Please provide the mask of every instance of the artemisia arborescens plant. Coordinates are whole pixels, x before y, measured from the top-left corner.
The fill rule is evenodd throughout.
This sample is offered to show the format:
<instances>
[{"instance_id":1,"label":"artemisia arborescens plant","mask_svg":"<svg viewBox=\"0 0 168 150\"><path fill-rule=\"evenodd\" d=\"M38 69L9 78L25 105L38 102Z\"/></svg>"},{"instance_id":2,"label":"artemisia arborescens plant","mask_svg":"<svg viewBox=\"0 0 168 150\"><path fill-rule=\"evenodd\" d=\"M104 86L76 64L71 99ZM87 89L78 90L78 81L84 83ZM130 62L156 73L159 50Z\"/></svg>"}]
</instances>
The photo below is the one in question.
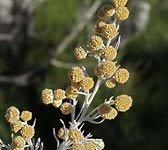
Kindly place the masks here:
<instances>
[{"instance_id":1,"label":"artemisia arborescens plant","mask_svg":"<svg viewBox=\"0 0 168 150\"><path fill-rule=\"evenodd\" d=\"M89 76L85 67L83 66L74 66L69 70L68 75L71 84L64 90L62 89L58 89L54 90L45 88L42 92L42 102L47 105L52 104L56 108L60 109L61 112L65 115L71 115L71 119L69 126L65 126L64 121L60 119L62 126L57 132L53 128L53 133L55 138L57 142L57 150L104 150L105 145L102 139L94 139L90 133L86 135L82 129L86 121L94 124L98 124L103 123L106 119L110 120L115 118L119 112L124 112L128 110L132 105L132 98L125 94L114 97L112 96L102 101L97 107L92 110L89 109L91 104L95 100L95 96L103 83L108 88L114 88L118 84L123 84L127 81L129 77L129 73L126 69L121 67L116 61L118 50L120 43L119 26L119 22L125 20L129 17L129 12L126 6L127 0L113 0L111 4L105 5L101 7L97 14L98 22L96 23L94 35L91 36L89 42L85 45L78 45L74 50L74 55L78 60L85 59L88 57L94 57L97 62L93 70L96 77L96 80ZM14 107L10 107L6 113L6 120L10 123L12 131L19 132L19 135L12 137L12 145L5 145L1 140L1 147L14 150L30 149L33 150L39 149L43 149L43 144L38 141L34 144L32 138L34 134L34 125L28 125L27 123L31 118L31 113L27 111L22 111L21 116L18 109ZM84 100L81 108L79 112L76 112L77 103L78 103L79 96L82 96Z\"/></svg>"}]
</instances>

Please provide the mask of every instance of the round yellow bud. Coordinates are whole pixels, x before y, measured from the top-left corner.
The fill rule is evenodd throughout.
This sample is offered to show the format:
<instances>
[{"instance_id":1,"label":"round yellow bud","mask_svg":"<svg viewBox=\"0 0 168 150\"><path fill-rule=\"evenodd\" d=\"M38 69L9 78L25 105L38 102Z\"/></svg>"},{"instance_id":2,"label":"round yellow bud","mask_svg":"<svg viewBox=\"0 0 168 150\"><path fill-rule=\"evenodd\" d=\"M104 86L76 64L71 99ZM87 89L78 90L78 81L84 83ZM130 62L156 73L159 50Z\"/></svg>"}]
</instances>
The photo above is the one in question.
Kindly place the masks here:
<instances>
[{"instance_id":1,"label":"round yellow bud","mask_svg":"<svg viewBox=\"0 0 168 150\"><path fill-rule=\"evenodd\" d=\"M73 144L71 148L73 150L86 150L84 145L79 143L75 143L77 144Z\"/></svg>"},{"instance_id":2,"label":"round yellow bud","mask_svg":"<svg viewBox=\"0 0 168 150\"><path fill-rule=\"evenodd\" d=\"M65 130L64 128L60 128L58 131L58 132L57 136L61 139L64 139L66 135Z\"/></svg>"},{"instance_id":3,"label":"round yellow bud","mask_svg":"<svg viewBox=\"0 0 168 150\"><path fill-rule=\"evenodd\" d=\"M12 131L16 133L17 132L21 129L23 125L21 121L17 120L13 122L10 124L10 126Z\"/></svg>"},{"instance_id":4,"label":"round yellow bud","mask_svg":"<svg viewBox=\"0 0 168 150\"><path fill-rule=\"evenodd\" d=\"M132 101L133 101L131 97L127 95L119 95L121 96L117 96L115 99L115 107L118 111L123 112L127 111L132 105Z\"/></svg>"},{"instance_id":5,"label":"round yellow bud","mask_svg":"<svg viewBox=\"0 0 168 150\"><path fill-rule=\"evenodd\" d=\"M98 16L97 14L98 19L103 20L107 17L113 16L115 12L115 10L113 6L111 5L104 5L98 12Z\"/></svg>"},{"instance_id":6,"label":"round yellow bud","mask_svg":"<svg viewBox=\"0 0 168 150\"><path fill-rule=\"evenodd\" d=\"M116 81L119 83L123 84L123 83L127 82L127 81L129 77L129 73L126 69L122 68L121 68L117 70L114 76Z\"/></svg>"},{"instance_id":7,"label":"round yellow bud","mask_svg":"<svg viewBox=\"0 0 168 150\"><path fill-rule=\"evenodd\" d=\"M117 51L115 50L116 49L111 46L107 46L102 50L101 55L102 57L107 60L114 60L115 59L117 55Z\"/></svg>"},{"instance_id":8,"label":"round yellow bud","mask_svg":"<svg viewBox=\"0 0 168 150\"><path fill-rule=\"evenodd\" d=\"M69 78L72 82L80 82L84 76L84 74L83 70L79 67L72 67L68 74Z\"/></svg>"},{"instance_id":9,"label":"round yellow bud","mask_svg":"<svg viewBox=\"0 0 168 150\"><path fill-rule=\"evenodd\" d=\"M59 108L61 106L62 102L62 100L54 100L52 104L55 108Z\"/></svg>"},{"instance_id":10,"label":"round yellow bud","mask_svg":"<svg viewBox=\"0 0 168 150\"><path fill-rule=\"evenodd\" d=\"M98 22L95 28L96 33L100 35L102 34L102 28L105 24L106 26L106 23L102 21L101 21L99 22Z\"/></svg>"},{"instance_id":11,"label":"round yellow bud","mask_svg":"<svg viewBox=\"0 0 168 150\"><path fill-rule=\"evenodd\" d=\"M68 103L69 102L64 102L60 107L60 111L65 115L67 115L71 113L72 109L72 104Z\"/></svg>"},{"instance_id":12,"label":"round yellow bud","mask_svg":"<svg viewBox=\"0 0 168 150\"><path fill-rule=\"evenodd\" d=\"M110 61L107 60L107 61L102 62L101 64L97 69L97 74L104 77L110 77L114 74L116 67L114 62Z\"/></svg>"},{"instance_id":13,"label":"round yellow bud","mask_svg":"<svg viewBox=\"0 0 168 150\"><path fill-rule=\"evenodd\" d=\"M22 111L20 118L24 121L28 121L32 119L32 112L28 111Z\"/></svg>"},{"instance_id":14,"label":"round yellow bud","mask_svg":"<svg viewBox=\"0 0 168 150\"><path fill-rule=\"evenodd\" d=\"M112 120L110 119L114 119L117 115L117 111L112 107L108 104L101 104L98 109L98 112L102 118Z\"/></svg>"},{"instance_id":15,"label":"round yellow bud","mask_svg":"<svg viewBox=\"0 0 168 150\"><path fill-rule=\"evenodd\" d=\"M65 93L66 91L66 97L70 99L76 99L78 95L77 93L77 89L73 86L69 86L67 87Z\"/></svg>"},{"instance_id":16,"label":"round yellow bud","mask_svg":"<svg viewBox=\"0 0 168 150\"><path fill-rule=\"evenodd\" d=\"M103 44L103 42L102 38L96 35L94 35L90 38L89 45L90 49L94 51L96 51L100 49Z\"/></svg>"},{"instance_id":17,"label":"round yellow bud","mask_svg":"<svg viewBox=\"0 0 168 150\"><path fill-rule=\"evenodd\" d=\"M43 103L47 105L52 103L54 98L53 91L50 89L45 89L43 90L42 91L42 99Z\"/></svg>"},{"instance_id":18,"label":"round yellow bud","mask_svg":"<svg viewBox=\"0 0 168 150\"><path fill-rule=\"evenodd\" d=\"M30 139L34 136L35 132L34 127L29 125L25 125L27 126L22 127L20 131L20 135L21 134L23 138Z\"/></svg>"},{"instance_id":19,"label":"round yellow bud","mask_svg":"<svg viewBox=\"0 0 168 150\"><path fill-rule=\"evenodd\" d=\"M20 112L19 111L16 107L12 106L7 109L5 117L8 122L11 123L19 119Z\"/></svg>"},{"instance_id":20,"label":"round yellow bud","mask_svg":"<svg viewBox=\"0 0 168 150\"><path fill-rule=\"evenodd\" d=\"M86 77L82 79L80 83L80 88L81 86L82 90L89 90L93 88L94 84L93 78L89 77Z\"/></svg>"},{"instance_id":21,"label":"round yellow bud","mask_svg":"<svg viewBox=\"0 0 168 150\"><path fill-rule=\"evenodd\" d=\"M105 86L108 88L114 88L116 85L115 81L112 79L108 79L107 81L106 79Z\"/></svg>"},{"instance_id":22,"label":"round yellow bud","mask_svg":"<svg viewBox=\"0 0 168 150\"><path fill-rule=\"evenodd\" d=\"M65 97L65 91L61 89L56 89L58 90L54 90L54 100L58 101L57 100L59 101L64 99Z\"/></svg>"},{"instance_id":23,"label":"round yellow bud","mask_svg":"<svg viewBox=\"0 0 168 150\"><path fill-rule=\"evenodd\" d=\"M20 136L16 136L15 138L14 136L11 147L14 148L24 148L25 144L25 142L24 138Z\"/></svg>"},{"instance_id":24,"label":"round yellow bud","mask_svg":"<svg viewBox=\"0 0 168 150\"><path fill-rule=\"evenodd\" d=\"M76 47L74 51L74 54L75 56L78 60L85 59L87 55L87 53L83 47L79 46L80 47Z\"/></svg>"},{"instance_id":25,"label":"round yellow bud","mask_svg":"<svg viewBox=\"0 0 168 150\"><path fill-rule=\"evenodd\" d=\"M128 11L127 7L120 6L122 7L118 7L116 11L116 15L119 20L126 20L129 16L129 9Z\"/></svg>"},{"instance_id":26,"label":"round yellow bud","mask_svg":"<svg viewBox=\"0 0 168 150\"><path fill-rule=\"evenodd\" d=\"M101 35L105 37L106 38L112 38L117 34L117 30L116 25L115 23L111 24L106 24L103 26L102 27L101 31Z\"/></svg>"},{"instance_id":27,"label":"round yellow bud","mask_svg":"<svg viewBox=\"0 0 168 150\"><path fill-rule=\"evenodd\" d=\"M113 4L115 8L116 6L116 8L121 6L125 6L128 0L113 0Z\"/></svg>"},{"instance_id":28,"label":"round yellow bud","mask_svg":"<svg viewBox=\"0 0 168 150\"><path fill-rule=\"evenodd\" d=\"M82 137L81 131L77 129L71 129L69 132L69 140L73 142L77 142L81 141Z\"/></svg>"},{"instance_id":29,"label":"round yellow bud","mask_svg":"<svg viewBox=\"0 0 168 150\"><path fill-rule=\"evenodd\" d=\"M92 142L87 142L83 145L85 145L86 150L96 150L96 145Z\"/></svg>"}]
</instances>

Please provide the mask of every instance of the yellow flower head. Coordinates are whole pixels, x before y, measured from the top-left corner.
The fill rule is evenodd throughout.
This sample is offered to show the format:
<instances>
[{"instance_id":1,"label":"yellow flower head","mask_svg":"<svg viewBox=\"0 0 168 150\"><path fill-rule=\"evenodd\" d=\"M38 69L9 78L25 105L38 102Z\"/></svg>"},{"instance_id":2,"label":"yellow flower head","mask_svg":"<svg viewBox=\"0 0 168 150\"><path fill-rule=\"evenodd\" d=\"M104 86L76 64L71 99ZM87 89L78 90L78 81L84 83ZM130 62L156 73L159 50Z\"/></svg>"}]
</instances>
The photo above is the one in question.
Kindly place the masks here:
<instances>
[{"instance_id":1,"label":"yellow flower head","mask_svg":"<svg viewBox=\"0 0 168 150\"><path fill-rule=\"evenodd\" d=\"M21 121L19 120L15 120L17 121L12 122L10 125L12 131L16 133L17 132L21 129L23 125Z\"/></svg>"},{"instance_id":2,"label":"yellow flower head","mask_svg":"<svg viewBox=\"0 0 168 150\"><path fill-rule=\"evenodd\" d=\"M118 111L123 112L127 111L132 105L132 101L133 101L131 97L127 95L119 95L121 96L117 96L115 99L115 106Z\"/></svg>"},{"instance_id":3,"label":"yellow flower head","mask_svg":"<svg viewBox=\"0 0 168 150\"><path fill-rule=\"evenodd\" d=\"M47 105L52 103L54 98L53 91L50 89L44 89L42 92L42 99L43 103Z\"/></svg>"},{"instance_id":4,"label":"yellow flower head","mask_svg":"<svg viewBox=\"0 0 168 150\"><path fill-rule=\"evenodd\" d=\"M96 145L92 142L87 142L83 145L85 145L86 150L96 150Z\"/></svg>"},{"instance_id":5,"label":"yellow flower head","mask_svg":"<svg viewBox=\"0 0 168 150\"><path fill-rule=\"evenodd\" d=\"M115 71L116 67L114 62L110 61L108 61L108 60L103 62L100 64L101 65L96 68L95 69L94 71L96 76L111 77Z\"/></svg>"},{"instance_id":6,"label":"yellow flower head","mask_svg":"<svg viewBox=\"0 0 168 150\"><path fill-rule=\"evenodd\" d=\"M125 6L128 0L113 0L113 4L115 8L116 6L116 8L121 6Z\"/></svg>"},{"instance_id":7,"label":"yellow flower head","mask_svg":"<svg viewBox=\"0 0 168 150\"><path fill-rule=\"evenodd\" d=\"M94 51L96 51L100 49L103 44L103 41L101 37L96 35L94 35L90 38L89 45L90 49Z\"/></svg>"},{"instance_id":8,"label":"yellow flower head","mask_svg":"<svg viewBox=\"0 0 168 150\"><path fill-rule=\"evenodd\" d=\"M60 111L65 115L67 115L71 113L72 109L72 104L68 103L69 102L64 102L60 107Z\"/></svg>"},{"instance_id":9,"label":"yellow flower head","mask_svg":"<svg viewBox=\"0 0 168 150\"><path fill-rule=\"evenodd\" d=\"M52 104L55 108L57 108L61 106L62 102L62 100L54 100Z\"/></svg>"},{"instance_id":10,"label":"yellow flower head","mask_svg":"<svg viewBox=\"0 0 168 150\"><path fill-rule=\"evenodd\" d=\"M21 116L20 114L20 118L24 121L28 121L32 119L32 112L28 111L22 111Z\"/></svg>"},{"instance_id":11,"label":"yellow flower head","mask_svg":"<svg viewBox=\"0 0 168 150\"><path fill-rule=\"evenodd\" d=\"M86 150L84 145L79 143L75 143L77 144L73 144L71 148L73 150Z\"/></svg>"},{"instance_id":12,"label":"yellow flower head","mask_svg":"<svg viewBox=\"0 0 168 150\"><path fill-rule=\"evenodd\" d=\"M84 74L83 70L79 67L72 67L68 74L69 78L72 82L80 82L84 76Z\"/></svg>"},{"instance_id":13,"label":"yellow flower head","mask_svg":"<svg viewBox=\"0 0 168 150\"><path fill-rule=\"evenodd\" d=\"M106 38L112 38L117 34L117 30L116 25L115 23L111 24L106 24L103 26L102 27L101 32L102 36L104 36Z\"/></svg>"},{"instance_id":14,"label":"yellow flower head","mask_svg":"<svg viewBox=\"0 0 168 150\"><path fill-rule=\"evenodd\" d=\"M93 78L89 77L86 77L82 79L80 83L80 88L81 86L82 90L89 90L93 88L94 84Z\"/></svg>"},{"instance_id":15,"label":"yellow flower head","mask_svg":"<svg viewBox=\"0 0 168 150\"><path fill-rule=\"evenodd\" d=\"M102 50L101 55L102 57L107 60L114 60L115 59L117 55L117 51L115 50L116 49L111 46L107 46Z\"/></svg>"},{"instance_id":16,"label":"yellow flower head","mask_svg":"<svg viewBox=\"0 0 168 150\"><path fill-rule=\"evenodd\" d=\"M8 122L10 123L19 119L20 112L19 111L16 107L12 106L7 109L5 117Z\"/></svg>"},{"instance_id":17,"label":"yellow flower head","mask_svg":"<svg viewBox=\"0 0 168 150\"><path fill-rule=\"evenodd\" d=\"M73 86L69 86L67 87L65 93L66 91L66 97L70 99L76 99L78 95L77 93L77 89Z\"/></svg>"},{"instance_id":18,"label":"yellow flower head","mask_svg":"<svg viewBox=\"0 0 168 150\"><path fill-rule=\"evenodd\" d=\"M61 139L64 139L66 135L65 130L64 128L60 128L58 131L58 132L57 136Z\"/></svg>"},{"instance_id":19,"label":"yellow flower head","mask_svg":"<svg viewBox=\"0 0 168 150\"><path fill-rule=\"evenodd\" d=\"M25 126L21 128L20 133L21 134L23 138L30 139L34 136L35 132L34 127L29 125L25 125Z\"/></svg>"},{"instance_id":20,"label":"yellow flower head","mask_svg":"<svg viewBox=\"0 0 168 150\"><path fill-rule=\"evenodd\" d=\"M20 136L17 136L13 138L12 145L11 144L13 150L14 147L15 148L24 148L25 144L25 142L24 138Z\"/></svg>"},{"instance_id":21,"label":"yellow flower head","mask_svg":"<svg viewBox=\"0 0 168 150\"><path fill-rule=\"evenodd\" d=\"M115 11L114 7L111 5L104 5L98 12L98 16L97 14L98 19L103 20L106 18L104 17L109 17L114 15Z\"/></svg>"},{"instance_id":22,"label":"yellow flower head","mask_svg":"<svg viewBox=\"0 0 168 150\"><path fill-rule=\"evenodd\" d=\"M121 6L122 7L118 7L116 10L116 15L119 20L126 20L129 16L129 9L128 11L127 7Z\"/></svg>"},{"instance_id":23,"label":"yellow flower head","mask_svg":"<svg viewBox=\"0 0 168 150\"><path fill-rule=\"evenodd\" d=\"M127 82L127 81L129 77L129 73L126 69L122 68L121 68L117 70L114 76L116 81L119 83L123 83L122 84L126 82Z\"/></svg>"},{"instance_id":24,"label":"yellow flower head","mask_svg":"<svg viewBox=\"0 0 168 150\"><path fill-rule=\"evenodd\" d=\"M102 21L101 21L99 22L98 22L95 28L96 33L101 35L102 33L102 28L105 24L106 26L106 23Z\"/></svg>"},{"instance_id":25,"label":"yellow flower head","mask_svg":"<svg viewBox=\"0 0 168 150\"><path fill-rule=\"evenodd\" d=\"M79 60L84 59L86 58L87 54L86 50L81 46L75 48L74 53L75 57Z\"/></svg>"},{"instance_id":26,"label":"yellow flower head","mask_svg":"<svg viewBox=\"0 0 168 150\"><path fill-rule=\"evenodd\" d=\"M114 88L116 85L115 81L112 79L108 79L107 81L106 79L105 86L109 88Z\"/></svg>"},{"instance_id":27,"label":"yellow flower head","mask_svg":"<svg viewBox=\"0 0 168 150\"><path fill-rule=\"evenodd\" d=\"M73 142L77 142L81 141L82 137L81 131L77 129L71 129L69 132L69 140Z\"/></svg>"},{"instance_id":28,"label":"yellow flower head","mask_svg":"<svg viewBox=\"0 0 168 150\"><path fill-rule=\"evenodd\" d=\"M60 101L58 100L63 100L65 97L65 91L61 89L56 89L58 90L54 90L54 100L58 101L56 100Z\"/></svg>"},{"instance_id":29,"label":"yellow flower head","mask_svg":"<svg viewBox=\"0 0 168 150\"><path fill-rule=\"evenodd\" d=\"M98 109L98 112L102 118L112 120L110 119L114 119L117 115L117 111L112 107L108 104L101 104Z\"/></svg>"}]
</instances>

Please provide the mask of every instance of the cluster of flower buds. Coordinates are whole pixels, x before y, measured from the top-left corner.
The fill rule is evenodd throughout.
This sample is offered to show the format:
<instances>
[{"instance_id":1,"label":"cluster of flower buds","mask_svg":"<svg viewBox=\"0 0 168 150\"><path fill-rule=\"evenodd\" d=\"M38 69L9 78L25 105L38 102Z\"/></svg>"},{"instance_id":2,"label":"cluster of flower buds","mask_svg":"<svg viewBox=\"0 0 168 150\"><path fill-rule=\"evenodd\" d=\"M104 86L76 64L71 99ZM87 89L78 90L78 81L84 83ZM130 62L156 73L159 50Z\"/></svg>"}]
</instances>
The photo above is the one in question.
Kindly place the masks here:
<instances>
[{"instance_id":1,"label":"cluster of flower buds","mask_svg":"<svg viewBox=\"0 0 168 150\"><path fill-rule=\"evenodd\" d=\"M112 0L114 1L110 4L102 6L98 12L98 21L96 24L94 33L91 37L86 45L77 45L73 52L75 56L78 60L85 59L88 55L97 59L97 63L93 69L93 71L98 80L94 81L92 77L89 76L85 68L80 66L74 66L69 70L68 75L70 81L70 85L64 90L60 89L55 90L49 89L44 89L42 92L42 100L44 104L52 104L54 107L59 108L62 113L66 115L71 114L71 119L70 126L67 128L62 120L61 121L63 125L55 136L57 140L57 150L65 150L69 149L74 150L99 150L104 149L104 142L100 139L92 139L90 133L86 136L84 136L84 132L81 131L85 121L95 124L102 123L106 119L112 120L117 116L118 112L124 112L128 110L132 105L132 99L130 96L123 94L113 98L113 96L108 99L104 101L93 110L88 113L88 109L94 99L95 96L98 91L99 87L103 84L108 88L114 88L118 84L122 84L126 83L129 78L129 72L124 68L120 68L120 65L117 65L116 57L117 57L119 45L120 45L119 26L118 21L126 20L129 16L129 12L126 6L127 0ZM81 110L77 115L76 108L75 110L77 104L79 95L85 96ZM63 141L60 145L58 138L62 139Z\"/></svg>"},{"instance_id":2,"label":"cluster of flower buds","mask_svg":"<svg viewBox=\"0 0 168 150\"><path fill-rule=\"evenodd\" d=\"M7 109L5 117L7 121L8 122L9 122L11 129L12 132L16 133L16 136L12 138L12 142L11 147L12 150L24 150L24 147L26 147L26 142L29 142L33 137L35 133L34 126L35 125L28 125L30 124L26 123L32 119L32 113L29 111L22 111L21 114L17 107L12 106Z\"/></svg>"}]
</instances>

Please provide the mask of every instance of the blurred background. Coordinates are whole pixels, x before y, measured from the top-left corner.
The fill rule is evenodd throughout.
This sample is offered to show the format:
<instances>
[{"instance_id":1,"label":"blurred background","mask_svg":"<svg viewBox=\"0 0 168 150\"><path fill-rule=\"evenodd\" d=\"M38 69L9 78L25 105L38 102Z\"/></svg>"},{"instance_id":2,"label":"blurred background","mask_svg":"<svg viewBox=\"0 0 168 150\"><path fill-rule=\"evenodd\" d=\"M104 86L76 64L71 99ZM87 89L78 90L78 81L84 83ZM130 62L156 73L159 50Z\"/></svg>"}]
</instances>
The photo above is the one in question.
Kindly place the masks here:
<instances>
[{"instance_id":1,"label":"blurred background","mask_svg":"<svg viewBox=\"0 0 168 150\"><path fill-rule=\"evenodd\" d=\"M62 118L68 122L70 118L61 114L60 111L51 106L46 106L41 103L41 92L45 87L55 89L60 88L64 89L69 83L67 74L68 68L77 63L89 66L88 64L94 64L96 60L90 59L77 61L73 54L74 47L79 43L86 44L90 36L93 32L93 28L97 20L96 15L97 10L101 5L110 3L110 0L29 0L0 0L0 137L3 141L10 142L10 129L4 117L6 109L13 104L21 110L29 110L33 112L34 118L37 118L36 131L36 138L40 136L44 142L46 150L55 149L56 143L52 135L52 127L57 129L61 127L60 118ZM103 138L106 145L105 150L166 150L168 141L168 100L167 96L168 88L168 64L168 0L129 0L128 7L130 11L130 18L121 24L120 33L122 37L119 51L118 62L130 71L130 81L123 85L119 85L112 90L102 86L92 106L95 106L108 97L112 95L116 96L125 93L132 96L134 100L132 108L127 113L120 113L115 120L107 121L97 126L89 124L85 126L86 133L91 132L95 138ZM89 68L88 73L93 74L93 70ZM79 104L78 109L81 109Z\"/></svg>"}]
</instances>

